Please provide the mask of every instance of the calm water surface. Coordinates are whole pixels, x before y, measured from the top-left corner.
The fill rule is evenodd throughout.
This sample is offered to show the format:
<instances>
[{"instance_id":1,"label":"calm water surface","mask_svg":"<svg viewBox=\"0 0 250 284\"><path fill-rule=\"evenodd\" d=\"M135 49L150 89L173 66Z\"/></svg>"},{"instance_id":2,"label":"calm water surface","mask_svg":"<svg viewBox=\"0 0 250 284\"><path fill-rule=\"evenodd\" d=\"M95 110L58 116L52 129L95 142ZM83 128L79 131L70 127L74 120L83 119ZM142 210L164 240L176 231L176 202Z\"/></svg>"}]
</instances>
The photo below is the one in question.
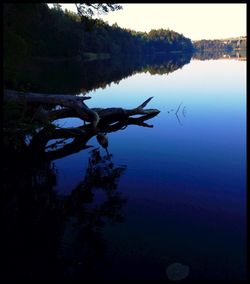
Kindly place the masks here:
<instances>
[{"instance_id":1,"label":"calm water surface","mask_svg":"<svg viewBox=\"0 0 250 284\"><path fill-rule=\"evenodd\" d=\"M236 280L246 279L246 249L246 61L228 60L221 59L204 61L194 60L172 73L160 75L152 75L148 72L136 74L120 81L119 84L112 83L104 89L98 89L87 94L93 98L86 103L90 107L116 107L133 108L148 98L154 96L147 108L157 108L162 112L146 122L154 127L143 127L130 124L126 129L108 134L109 144L108 150L112 155L113 165L126 167L118 182L116 190L126 199L126 203L121 209L124 218L122 223L114 225L108 223L100 229L105 248L93 266L98 268L98 279L107 280L166 280L171 277L166 271L171 264L178 263L189 267L183 278L189 279ZM90 148L73 155L54 161L58 174L58 182L55 189L59 195L66 196L83 180L91 150ZM97 187L93 190L95 202L104 202L105 196L103 189ZM77 126L80 120L71 118L63 121L64 127ZM63 238L64 245L68 245L73 238L73 231L68 229L68 237ZM95 148L100 147L95 137L87 143ZM100 148L102 157L106 154L104 149Z\"/></svg>"},{"instance_id":2,"label":"calm water surface","mask_svg":"<svg viewBox=\"0 0 250 284\"><path fill-rule=\"evenodd\" d=\"M96 73L73 64L63 68L57 67L50 75L47 68L30 73L27 82L33 75L35 91L44 88L55 92L59 90L85 90L91 98L85 103L90 107L113 107L134 108L150 97L154 97L146 107L159 109L161 113L139 124L131 119L129 125L113 125L113 130L107 134L109 155L99 144L96 135L86 142L89 148L84 149L85 142L80 139L75 147L82 150L70 155L71 147L57 160L44 159L35 151L30 157L26 154L17 163L15 154L5 159L4 224L4 258L6 265L4 271L8 278L16 281L64 283L103 281L118 283L124 280L128 283L176 280L242 280L246 278L246 61L222 59L199 61L183 55L170 58L161 63L160 59L154 58L149 65L123 59L118 62L89 62L89 67L96 68ZM56 121L62 127L80 126L83 122L74 117ZM40 72L45 72L51 81L45 80L39 85ZM57 82L52 74L59 74ZM74 73L79 75L73 82ZM62 81L61 89L56 85ZM69 80L68 73L73 73ZM85 87L84 80L89 82Z\"/></svg>"}]
</instances>

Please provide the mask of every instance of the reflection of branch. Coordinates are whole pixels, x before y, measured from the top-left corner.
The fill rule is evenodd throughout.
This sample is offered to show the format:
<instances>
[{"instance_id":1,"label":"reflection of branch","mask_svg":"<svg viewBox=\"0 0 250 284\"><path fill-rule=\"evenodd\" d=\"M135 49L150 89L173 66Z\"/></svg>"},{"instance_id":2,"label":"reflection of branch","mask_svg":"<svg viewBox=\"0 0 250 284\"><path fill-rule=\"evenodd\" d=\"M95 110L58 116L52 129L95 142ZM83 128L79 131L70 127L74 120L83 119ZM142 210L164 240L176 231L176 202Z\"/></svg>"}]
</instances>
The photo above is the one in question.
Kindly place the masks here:
<instances>
[{"instance_id":1,"label":"reflection of branch","mask_svg":"<svg viewBox=\"0 0 250 284\"><path fill-rule=\"evenodd\" d=\"M46 159L50 160L54 160L62 158L73 154L81 151L82 150L87 149L92 147L91 145L87 145L83 143L82 143L81 139L79 139L75 138L72 142L66 145L61 148L54 151L51 151L47 152L44 154Z\"/></svg>"},{"instance_id":2,"label":"reflection of branch","mask_svg":"<svg viewBox=\"0 0 250 284\"><path fill-rule=\"evenodd\" d=\"M182 124L180 120L178 115L176 113L176 116L180 125L182 126Z\"/></svg>"},{"instance_id":3,"label":"reflection of branch","mask_svg":"<svg viewBox=\"0 0 250 284\"><path fill-rule=\"evenodd\" d=\"M51 148L51 149L55 148L59 145L65 143L63 142L69 139L67 138L63 138L65 139L62 139L58 141L56 141L56 142L45 147L45 149L47 149Z\"/></svg>"},{"instance_id":4,"label":"reflection of branch","mask_svg":"<svg viewBox=\"0 0 250 284\"><path fill-rule=\"evenodd\" d=\"M182 112L184 117L186 117L186 107L183 107L183 108Z\"/></svg>"},{"instance_id":5,"label":"reflection of branch","mask_svg":"<svg viewBox=\"0 0 250 284\"><path fill-rule=\"evenodd\" d=\"M180 125L184 125L181 123L181 121L178 114L181 106L183 104L181 103L178 107L175 113L175 114ZM186 116L186 106L184 106L182 110L183 117L185 118Z\"/></svg>"},{"instance_id":6,"label":"reflection of branch","mask_svg":"<svg viewBox=\"0 0 250 284\"><path fill-rule=\"evenodd\" d=\"M130 117L124 118L114 124L113 125L113 121L105 122L101 120L97 128L89 127L89 125L68 129L53 129L53 131L45 128L38 133L33 139L31 143L29 149L33 152L40 154L36 156L47 158L45 159L51 160L58 159L78 152L84 149L91 147L86 144L90 139L96 135L98 135L97 138L99 138L98 142L101 143L100 138L106 139L102 133L109 133L114 132L119 130L123 130L129 125L135 125L152 128L154 126L145 123L145 121L157 115L159 113L155 112L154 113L143 115L137 118ZM53 139L69 139L71 137L73 141L65 145L61 148L56 150L50 151L45 152L47 143ZM107 147L104 147L106 150L107 152ZM118 119L113 119L116 121Z\"/></svg>"},{"instance_id":7,"label":"reflection of branch","mask_svg":"<svg viewBox=\"0 0 250 284\"><path fill-rule=\"evenodd\" d=\"M176 116L180 125L182 125L182 124L179 118L178 113L179 110L181 105L183 104L181 103L178 108L176 112L175 113Z\"/></svg>"}]
</instances>

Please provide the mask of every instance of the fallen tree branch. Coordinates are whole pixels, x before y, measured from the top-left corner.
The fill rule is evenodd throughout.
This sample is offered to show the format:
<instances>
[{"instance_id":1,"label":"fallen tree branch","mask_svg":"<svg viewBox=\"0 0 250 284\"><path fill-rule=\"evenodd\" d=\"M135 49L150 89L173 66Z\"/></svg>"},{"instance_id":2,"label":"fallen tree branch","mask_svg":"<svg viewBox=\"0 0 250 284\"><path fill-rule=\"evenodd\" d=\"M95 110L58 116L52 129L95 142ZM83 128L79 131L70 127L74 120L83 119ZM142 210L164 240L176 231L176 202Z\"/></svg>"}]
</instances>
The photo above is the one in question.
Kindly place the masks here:
<instances>
[{"instance_id":1,"label":"fallen tree branch","mask_svg":"<svg viewBox=\"0 0 250 284\"><path fill-rule=\"evenodd\" d=\"M11 90L4 90L4 98L8 100L17 101L24 101L28 103L48 104L56 106L57 105L63 106L72 110L74 110L79 117L92 123L94 127L98 124L100 118L98 114L92 110L87 107L83 101L92 98L90 97L83 97L61 94L55 94L49 95L51 94L29 93L19 92ZM43 117L45 117L45 112L41 109L43 112Z\"/></svg>"},{"instance_id":2,"label":"fallen tree branch","mask_svg":"<svg viewBox=\"0 0 250 284\"><path fill-rule=\"evenodd\" d=\"M99 123L116 122L134 115L143 115L158 114L160 111L156 109L144 109L146 105L150 102L153 97L149 98L137 107L132 109L114 108L89 108L83 101L91 98L85 96L81 97L72 95L58 94L51 94L27 93L19 92L11 90L5 90L4 97L9 100L19 101L24 100L28 103L38 103L39 107L34 116L33 119L42 120L48 120L52 121L58 119L70 117L77 117L85 121L89 121L95 129ZM42 106L48 104L55 106L59 105L64 108L57 110L47 110Z\"/></svg>"}]
</instances>

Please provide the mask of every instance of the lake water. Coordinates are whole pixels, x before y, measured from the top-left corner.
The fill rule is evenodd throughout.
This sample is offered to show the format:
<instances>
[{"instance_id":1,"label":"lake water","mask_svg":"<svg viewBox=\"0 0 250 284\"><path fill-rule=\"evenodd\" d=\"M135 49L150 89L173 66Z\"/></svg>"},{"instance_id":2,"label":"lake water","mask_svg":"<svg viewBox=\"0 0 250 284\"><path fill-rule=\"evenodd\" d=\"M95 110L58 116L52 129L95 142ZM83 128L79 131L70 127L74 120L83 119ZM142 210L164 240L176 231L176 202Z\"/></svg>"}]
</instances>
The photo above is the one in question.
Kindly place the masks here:
<instances>
[{"instance_id":1,"label":"lake water","mask_svg":"<svg viewBox=\"0 0 250 284\"><path fill-rule=\"evenodd\" d=\"M141 126L132 124L123 129L105 134L109 143L108 150L111 155L108 159L105 151L94 136L86 144L92 147L62 158L52 161L57 172L57 181L53 189L59 199L66 200L83 181L89 166L89 159L97 152L104 168L117 169L117 176L112 181L91 185L91 197L83 199L84 215L71 214L60 228L60 236L56 242L52 265L56 279L115 281L164 281L177 279L196 280L244 280L246 276L246 62L234 59L202 60L193 60L173 72L151 72L147 69L101 88L88 92L91 99L85 102L90 107L114 107L133 108L139 105L148 98L154 96L146 108L156 108L160 110L159 114L146 121L147 125ZM82 123L77 118L70 118L59 122L65 127L77 126Z\"/></svg>"},{"instance_id":2,"label":"lake water","mask_svg":"<svg viewBox=\"0 0 250 284\"><path fill-rule=\"evenodd\" d=\"M153 128L142 127L133 125L109 135L109 151L113 156L114 165L126 165L126 170L120 179L117 189L128 201L122 210L125 217L123 223L115 226L108 225L103 228L102 235L106 242L107 256L104 267L99 271L100 277L117 280L121 278L134 279L163 279L167 277L166 269L170 264L178 262L189 266L190 272L188 278L193 279L245 279L246 245L246 62L242 61L221 59L205 61L193 60L182 68L170 74L152 75L148 72L137 74L123 80L118 84L113 83L108 87L87 93L93 98L86 103L90 107L110 107L121 106L125 108L134 108L149 97L154 96L148 107L157 108L161 111L159 115L149 121ZM59 172L59 180L56 190L61 194L69 194L72 190L83 178L83 173L86 168L89 152L86 150L54 162ZM78 119L73 119L63 126L75 126ZM88 144L98 148L98 143L94 137ZM98 197L102 189L96 188L94 192Z\"/></svg>"}]
</instances>

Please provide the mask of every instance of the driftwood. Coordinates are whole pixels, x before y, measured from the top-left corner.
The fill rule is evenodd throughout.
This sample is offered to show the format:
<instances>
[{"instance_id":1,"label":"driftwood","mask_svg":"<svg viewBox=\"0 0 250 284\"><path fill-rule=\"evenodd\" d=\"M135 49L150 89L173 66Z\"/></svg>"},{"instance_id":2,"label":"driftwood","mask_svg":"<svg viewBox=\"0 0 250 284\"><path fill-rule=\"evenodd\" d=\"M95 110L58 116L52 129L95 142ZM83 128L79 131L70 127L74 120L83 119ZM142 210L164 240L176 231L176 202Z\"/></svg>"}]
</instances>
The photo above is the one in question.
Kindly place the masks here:
<instances>
[{"instance_id":1,"label":"driftwood","mask_svg":"<svg viewBox=\"0 0 250 284\"><path fill-rule=\"evenodd\" d=\"M159 110L155 109L143 109L149 102L153 98L151 97L137 107L133 109L113 108L94 108L90 109L83 101L91 98L92 97L60 94L49 94L29 93L19 92L11 90L4 90L4 97L6 100L19 101L24 101L29 104L30 103L35 103L40 105L36 112L35 119L40 120L48 120L52 121L57 119L69 117L77 117L86 121L91 122L92 126L95 127L97 126L99 122L116 121L135 115L147 114L156 114L160 112ZM53 110L46 110L43 105L61 106L61 109Z\"/></svg>"},{"instance_id":2,"label":"driftwood","mask_svg":"<svg viewBox=\"0 0 250 284\"><path fill-rule=\"evenodd\" d=\"M41 104L36 116L37 118L46 119L50 119L50 112L45 110L42 106L43 104L47 104L55 106L59 105L68 109L72 111L73 110L78 117L85 120L91 121L95 127L99 121L99 117L97 113L88 108L83 101L91 98L89 97L83 97L61 94L55 94L49 95L51 94L29 93L19 92L11 90L5 90L4 94L4 98L8 100L17 101L24 101L27 103L34 103ZM55 119L57 118L55 114ZM55 113L56 111L52 112Z\"/></svg>"},{"instance_id":3,"label":"driftwood","mask_svg":"<svg viewBox=\"0 0 250 284\"><path fill-rule=\"evenodd\" d=\"M72 128L64 128L56 125L51 128L51 124L47 124L34 135L26 149L30 153L30 157L37 157L52 160L64 157L90 147L87 143L92 137L96 136L98 143L108 152L108 139L106 135L111 132L125 129L127 126L132 124L144 127L154 127L144 122L157 115L160 111L156 109L144 109L147 104L151 101L151 97L137 107L132 109L114 108L88 108L83 101L91 98L83 96L83 97L61 94L51 95L32 93L25 93L7 90L3 93L6 100L19 101L24 101L28 104L35 104L36 108L33 119L38 120L42 120L53 121L60 118L73 117L77 117L89 122L90 124L85 123L81 126ZM52 109L48 109L47 105L51 105ZM52 140L58 140L50 144L49 142ZM56 110L57 105L62 108ZM73 140L67 143L68 138ZM138 117L130 117L136 115Z\"/></svg>"}]
</instances>

